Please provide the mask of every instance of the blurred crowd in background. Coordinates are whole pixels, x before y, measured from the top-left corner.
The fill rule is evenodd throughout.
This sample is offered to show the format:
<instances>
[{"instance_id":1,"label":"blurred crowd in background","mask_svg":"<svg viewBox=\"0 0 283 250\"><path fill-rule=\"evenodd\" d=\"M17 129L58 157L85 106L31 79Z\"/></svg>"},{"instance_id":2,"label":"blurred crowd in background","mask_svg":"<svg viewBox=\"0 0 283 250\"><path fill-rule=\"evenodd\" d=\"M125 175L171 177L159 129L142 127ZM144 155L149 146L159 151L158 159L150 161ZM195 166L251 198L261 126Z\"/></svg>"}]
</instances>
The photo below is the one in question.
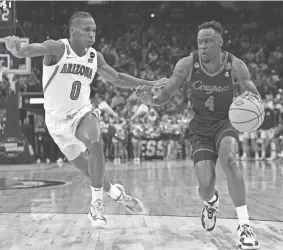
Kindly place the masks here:
<instances>
[{"instance_id":1,"label":"blurred crowd in background","mask_svg":"<svg viewBox=\"0 0 283 250\"><path fill-rule=\"evenodd\" d=\"M103 54L106 62L118 71L123 72L142 79L155 80L164 77L170 77L178 60L196 50L197 26L203 22L213 20L220 21L224 28L224 49L241 59L247 64L253 81L262 96L266 110L266 117L264 123L259 131L253 133L241 135L241 150L239 158L243 160L254 158L258 160L266 158L272 160L283 155L282 150L279 124L283 116L283 80L283 52L283 29L281 24L283 20L283 4L279 2L151 2L144 3L138 2L125 2L121 3L103 2L99 5L91 5L86 2L57 2L17 2L17 18L21 27L17 29L19 37L29 37L31 42L42 42L47 39L60 39L71 15L76 11L83 10L90 12L96 21L98 29L95 48ZM159 107L144 107L134 94L132 90L120 89L104 81L98 74L91 86L91 99L96 105L107 104L113 112L103 112L101 119L102 134L106 158L118 163L124 160L134 159L135 164L143 158L141 142L143 138L151 138L162 137L161 154L164 159L179 159L190 158L190 147L187 138L187 127L192 116L185 85L166 105ZM50 137L44 125L43 116L27 112L27 118L22 117L22 124L31 139L37 153L38 161L54 161L63 159L62 155ZM23 80L22 91L29 92L42 92L41 80L42 70L42 58L33 58L32 63L32 73ZM266 20L266 16L273 19Z\"/></svg>"}]
</instances>

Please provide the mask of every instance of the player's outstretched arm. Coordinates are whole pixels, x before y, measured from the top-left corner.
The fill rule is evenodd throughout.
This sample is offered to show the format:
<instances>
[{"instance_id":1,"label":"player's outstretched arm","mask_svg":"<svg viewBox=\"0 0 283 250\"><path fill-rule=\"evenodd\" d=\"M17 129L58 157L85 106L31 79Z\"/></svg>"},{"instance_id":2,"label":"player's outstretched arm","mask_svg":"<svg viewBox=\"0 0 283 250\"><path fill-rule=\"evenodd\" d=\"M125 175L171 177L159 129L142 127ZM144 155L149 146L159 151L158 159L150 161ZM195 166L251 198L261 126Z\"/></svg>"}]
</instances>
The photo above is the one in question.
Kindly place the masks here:
<instances>
[{"instance_id":1,"label":"player's outstretched arm","mask_svg":"<svg viewBox=\"0 0 283 250\"><path fill-rule=\"evenodd\" d=\"M174 69L174 71L170 79L167 80L167 82L164 87L158 94L153 96L151 89L142 90L137 94L139 95L140 93L140 99L146 104L156 106L161 106L168 102L171 98L179 89L184 82L187 76L189 76L189 73L192 68L192 64L193 60L192 56L188 56L190 57L185 57L179 60L176 65Z\"/></svg>"},{"instance_id":2,"label":"player's outstretched arm","mask_svg":"<svg viewBox=\"0 0 283 250\"><path fill-rule=\"evenodd\" d=\"M251 79L250 74L248 68L245 63L241 60L237 58L234 58L233 60L232 67L232 71L234 75L234 77L236 81L239 85L240 90L241 94L245 93L246 92L250 92L254 94L257 98L261 99L260 95L256 87L253 83Z\"/></svg>"},{"instance_id":3,"label":"player's outstretched arm","mask_svg":"<svg viewBox=\"0 0 283 250\"><path fill-rule=\"evenodd\" d=\"M6 37L5 40L5 44L7 49L16 57L20 58L33 57L49 55L60 55L64 49L64 44L60 42L52 40L48 40L42 43L36 43L26 44L22 46L20 45L20 41L18 37Z\"/></svg>"},{"instance_id":4,"label":"player's outstretched arm","mask_svg":"<svg viewBox=\"0 0 283 250\"><path fill-rule=\"evenodd\" d=\"M105 62L105 60L103 56L100 52L97 52L97 70L98 74L102 76L106 81L110 82L118 87L131 89L132 88L136 88L140 86L159 86L162 84L158 81L149 81L141 79L136 78L126 74L118 72Z\"/></svg>"}]
</instances>

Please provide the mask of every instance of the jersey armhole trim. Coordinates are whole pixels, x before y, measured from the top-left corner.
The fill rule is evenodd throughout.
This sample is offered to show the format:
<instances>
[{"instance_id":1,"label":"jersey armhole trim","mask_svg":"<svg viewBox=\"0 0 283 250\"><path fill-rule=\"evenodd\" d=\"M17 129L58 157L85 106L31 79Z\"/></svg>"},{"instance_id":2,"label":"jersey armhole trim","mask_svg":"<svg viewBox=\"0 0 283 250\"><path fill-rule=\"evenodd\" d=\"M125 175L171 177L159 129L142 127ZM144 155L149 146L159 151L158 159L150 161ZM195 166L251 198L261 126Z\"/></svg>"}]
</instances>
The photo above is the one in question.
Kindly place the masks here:
<instances>
[{"instance_id":1,"label":"jersey armhole trim","mask_svg":"<svg viewBox=\"0 0 283 250\"><path fill-rule=\"evenodd\" d=\"M43 90L43 93L44 95L48 87L56 75L58 71L59 67L59 65L57 65L51 76L47 82Z\"/></svg>"}]
</instances>

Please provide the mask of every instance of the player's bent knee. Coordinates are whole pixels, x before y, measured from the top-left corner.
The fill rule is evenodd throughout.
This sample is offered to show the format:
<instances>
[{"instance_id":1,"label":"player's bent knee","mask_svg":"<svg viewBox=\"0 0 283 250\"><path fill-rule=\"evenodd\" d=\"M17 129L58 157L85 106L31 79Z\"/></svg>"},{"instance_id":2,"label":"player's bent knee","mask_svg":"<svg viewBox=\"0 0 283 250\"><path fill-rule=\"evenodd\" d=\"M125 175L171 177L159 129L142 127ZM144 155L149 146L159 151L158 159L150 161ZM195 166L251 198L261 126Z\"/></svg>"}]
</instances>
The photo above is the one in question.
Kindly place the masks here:
<instances>
[{"instance_id":1,"label":"player's bent knee","mask_svg":"<svg viewBox=\"0 0 283 250\"><path fill-rule=\"evenodd\" d=\"M219 160L223 168L224 172L229 173L234 173L238 172L239 168L237 167L236 160L236 155L238 150L238 146L237 141L235 138L231 137L224 137L220 143L219 151L218 156L219 156Z\"/></svg>"},{"instance_id":2,"label":"player's bent knee","mask_svg":"<svg viewBox=\"0 0 283 250\"><path fill-rule=\"evenodd\" d=\"M219 154L219 160L221 164L226 166L227 167L232 166L235 162L236 164L236 154L233 152L227 152L226 154L222 153L224 154Z\"/></svg>"},{"instance_id":3,"label":"player's bent knee","mask_svg":"<svg viewBox=\"0 0 283 250\"><path fill-rule=\"evenodd\" d=\"M218 152L219 159L221 157L225 157L236 155L238 151L238 142L236 138L229 136L227 136L221 139L219 147Z\"/></svg>"}]
</instances>

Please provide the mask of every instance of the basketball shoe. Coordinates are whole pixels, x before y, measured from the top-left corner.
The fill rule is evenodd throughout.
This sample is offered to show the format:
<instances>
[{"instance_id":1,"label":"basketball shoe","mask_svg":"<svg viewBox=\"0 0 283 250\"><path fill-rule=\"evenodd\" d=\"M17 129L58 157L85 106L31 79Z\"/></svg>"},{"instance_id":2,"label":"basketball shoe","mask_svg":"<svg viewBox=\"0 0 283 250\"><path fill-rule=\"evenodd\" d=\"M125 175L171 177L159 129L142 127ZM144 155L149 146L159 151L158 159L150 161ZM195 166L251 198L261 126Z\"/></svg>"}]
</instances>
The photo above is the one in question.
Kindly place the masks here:
<instances>
[{"instance_id":1,"label":"basketball shoe","mask_svg":"<svg viewBox=\"0 0 283 250\"><path fill-rule=\"evenodd\" d=\"M217 218L219 202L218 192L219 191L215 190L216 199L215 201L211 203L206 201L204 201L204 206L202 211L201 220L203 228L208 231L212 231L215 227Z\"/></svg>"},{"instance_id":2,"label":"basketball shoe","mask_svg":"<svg viewBox=\"0 0 283 250\"><path fill-rule=\"evenodd\" d=\"M122 185L118 184L114 184L121 192L121 193L120 197L116 200L118 203L122 204L127 211L133 214L138 214L142 212L143 211L143 207L142 203L138 199L131 196L127 194L126 195L125 189Z\"/></svg>"},{"instance_id":3,"label":"basketball shoe","mask_svg":"<svg viewBox=\"0 0 283 250\"><path fill-rule=\"evenodd\" d=\"M98 199L90 206L88 216L92 223L92 226L95 227L100 228L104 228L107 224L106 218L104 216L104 208L103 201L100 199Z\"/></svg>"},{"instance_id":4,"label":"basketball shoe","mask_svg":"<svg viewBox=\"0 0 283 250\"><path fill-rule=\"evenodd\" d=\"M241 226L239 225L237 230L239 239L238 238L237 247L239 247L241 249L246 250L250 250L259 249L259 244L255 237L255 236L251 227L251 226L245 224Z\"/></svg>"}]
</instances>

